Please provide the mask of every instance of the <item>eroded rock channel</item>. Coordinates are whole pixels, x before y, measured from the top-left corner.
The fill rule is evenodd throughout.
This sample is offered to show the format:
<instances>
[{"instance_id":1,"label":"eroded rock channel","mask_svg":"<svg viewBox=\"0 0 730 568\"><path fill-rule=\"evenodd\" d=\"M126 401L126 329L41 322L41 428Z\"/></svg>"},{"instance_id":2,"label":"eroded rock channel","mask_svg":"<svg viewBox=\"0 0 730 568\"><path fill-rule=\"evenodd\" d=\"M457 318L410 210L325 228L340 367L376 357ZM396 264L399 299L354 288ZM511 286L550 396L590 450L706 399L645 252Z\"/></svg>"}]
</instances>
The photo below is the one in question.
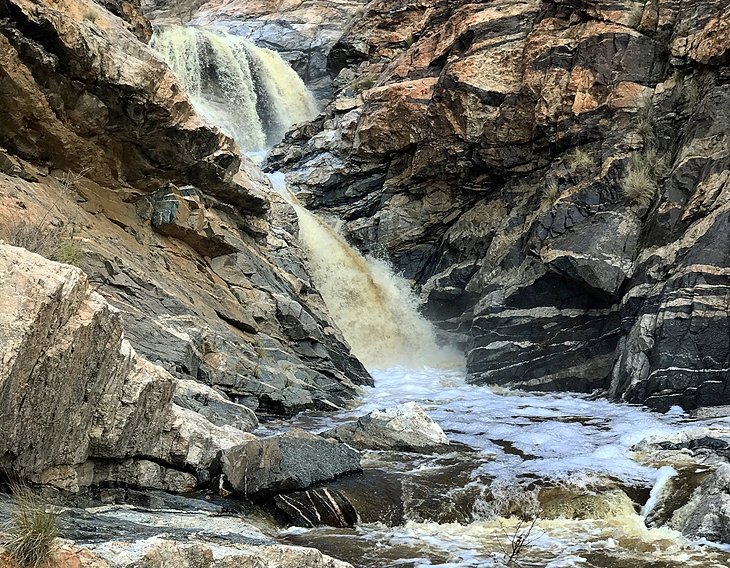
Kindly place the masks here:
<instances>
[{"instance_id":1,"label":"eroded rock channel","mask_svg":"<svg viewBox=\"0 0 730 568\"><path fill-rule=\"evenodd\" d=\"M42 560L48 566L151 568L460 566L717 567L730 565L730 374L728 190L728 5L721 0L694 3L543 0L446 1L314 0L295 2L0 0L0 473L9 493L0 495L0 565L25 568L33 564L18 553L18 513L25 506L56 519L59 535Z\"/></svg>"}]
</instances>

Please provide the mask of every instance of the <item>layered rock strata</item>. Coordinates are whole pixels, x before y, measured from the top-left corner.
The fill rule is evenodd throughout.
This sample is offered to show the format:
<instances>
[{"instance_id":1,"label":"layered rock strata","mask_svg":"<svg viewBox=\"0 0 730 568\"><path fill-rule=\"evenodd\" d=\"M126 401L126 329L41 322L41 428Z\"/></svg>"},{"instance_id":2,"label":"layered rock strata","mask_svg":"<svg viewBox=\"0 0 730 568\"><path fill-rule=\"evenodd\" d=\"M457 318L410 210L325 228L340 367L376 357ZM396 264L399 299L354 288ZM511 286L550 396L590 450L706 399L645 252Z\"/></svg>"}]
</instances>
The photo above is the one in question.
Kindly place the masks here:
<instances>
[{"instance_id":1,"label":"layered rock strata","mask_svg":"<svg viewBox=\"0 0 730 568\"><path fill-rule=\"evenodd\" d=\"M287 170L289 183L310 207L343 219L346 235L365 252L384 254L423 291L426 311L465 346L471 381L514 385L539 390L606 390L614 397L664 410L678 403L688 409L726 403L730 374L728 188L727 39L724 2L709 0L690 6L662 0L620 4L598 1L544 0L481 2L375 2L330 51L329 67L337 76L338 97L317 120L294 131L271 155L268 167Z\"/></svg>"},{"instance_id":2,"label":"layered rock strata","mask_svg":"<svg viewBox=\"0 0 730 568\"><path fill-rule=\"evenodd\" d=\"M257 425L254 418L235 426L216 426L197 413L174 404L177 380L165 370L139 357L125 338L120 313L92 290L84 273L77 268L52 262L19 248L0 245L0 355L0 398L3 410L1 419L4 435L0 444L0 469L19 477L73 491L85 486L112 481L172 491L190 491L209 478L208 470L222 449L254 439L247 432ZM198 391L214 399L220 394L201 384ZM252 411L240 406L239 413L244 417Z\"/></svg>"}]
</instances>

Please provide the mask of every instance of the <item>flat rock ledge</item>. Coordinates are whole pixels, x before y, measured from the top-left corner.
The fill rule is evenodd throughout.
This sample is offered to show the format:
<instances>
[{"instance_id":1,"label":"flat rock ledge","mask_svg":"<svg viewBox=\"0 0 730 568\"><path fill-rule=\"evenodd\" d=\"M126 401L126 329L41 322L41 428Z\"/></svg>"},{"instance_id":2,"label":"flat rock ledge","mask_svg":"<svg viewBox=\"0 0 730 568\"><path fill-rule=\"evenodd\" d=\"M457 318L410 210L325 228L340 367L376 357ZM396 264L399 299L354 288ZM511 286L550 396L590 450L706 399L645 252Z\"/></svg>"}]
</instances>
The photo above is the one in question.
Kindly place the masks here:
<instances>
[{"instance_id":1,"label":"flat rock ledge","mask_svg":"<svg viewBox=\"0 0 730 568\"><path fill-rule=\"evenodd\" d=\"M69 542L62 543L54 553L51 565L55 568L262 568L352 568L351 564L337 560L311 548L273 544L260 546L239 544L235 547L213 547L204 543L192 542L179 542L156 537L135 542L109 542L94 546L92 550L81 548ZM0 566L11 568L19 568L8 553L0 547Z\"/></svg>"}]
</instances>

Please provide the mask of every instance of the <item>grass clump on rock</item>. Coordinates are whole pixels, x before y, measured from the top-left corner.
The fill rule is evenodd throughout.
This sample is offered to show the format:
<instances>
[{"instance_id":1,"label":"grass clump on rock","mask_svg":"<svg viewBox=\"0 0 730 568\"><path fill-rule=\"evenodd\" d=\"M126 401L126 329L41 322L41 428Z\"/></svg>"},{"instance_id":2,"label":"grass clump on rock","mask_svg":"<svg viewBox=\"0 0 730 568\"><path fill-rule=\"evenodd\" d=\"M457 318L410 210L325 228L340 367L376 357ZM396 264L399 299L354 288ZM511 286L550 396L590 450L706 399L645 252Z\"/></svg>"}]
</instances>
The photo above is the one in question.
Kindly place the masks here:
<instances>
[{"instance_id":1,"label":"grass clump on rock","mask_svg":"<svg viewBox=\"0 0 730 568\"><path fill-rule=\"evenodd\" d=\"M541 201L541 207L544 209L548 209L553 206L558 199L560 195L560 190L558 182L554 178L548 182L543 194Z\"/></svg>"},{"instance_id":2,"label":"grass clump on rock","mask_svg":"<svg viewBox=\"0 0 730 568\"><path fill-rule=\"evenodd\" d=\"M595 163L593 156L588 152L577 147L573 152L568 155L567 162L567 167L571 173L581 172L585 172L591 169Z\"/></svg>"},{"instance_id":3,"label":"grass clump on rock","mask_svg":"<svg viewBox=\"0 0 730 568\"><path fill-rule=\"evenodd\" d=\"M19 483L12 483L11 488L14 498L15 506L11 519L3 530L4 534L0 542L7 550L15 562L22 568L40 568L47 565L56 547L55 540L58 534L56 513L49 510L45 502L28 487Z\"/></svg>"},{"instance_id":4,"label":"grass clump on rock","mask_svg":"<svg viewBox=\"0 0 730 568\"><path fill-rule=\"evenodd\" d=\"M656 178L649 163L644 155L637 155L631 158L626 176L623 181L622 186L624 196L631 202L636 205L643 208L649 206L657 193L658 189Z\"/></svg>"}]
</instances>

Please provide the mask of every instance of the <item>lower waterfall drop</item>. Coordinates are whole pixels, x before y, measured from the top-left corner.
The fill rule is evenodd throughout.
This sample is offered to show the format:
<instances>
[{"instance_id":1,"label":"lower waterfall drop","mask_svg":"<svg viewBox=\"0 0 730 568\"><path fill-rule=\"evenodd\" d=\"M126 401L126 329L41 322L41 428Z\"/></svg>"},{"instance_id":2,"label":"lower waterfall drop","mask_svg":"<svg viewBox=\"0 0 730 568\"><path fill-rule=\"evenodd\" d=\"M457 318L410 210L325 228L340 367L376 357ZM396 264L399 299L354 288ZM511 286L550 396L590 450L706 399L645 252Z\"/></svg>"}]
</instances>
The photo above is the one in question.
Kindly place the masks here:
<instances>
[{"instance_id":1,"label":"lower waterfall drop","mask_svg":"<svg viewBox=\"0 0 730 568\"><path fill-rule=\"evenodd\" d=\"M204 120L233 138L244 151L261 150L278 142L293 124L310 120L315 117L318 111L316 102L298 75L276 52L258 47L247 39L222 32L215 32L199 28L182 26L161 26L155 28L150 44L170 67L188 95L196 111Z\"/></svg>"},{"instance_id":2,"label":"lower waterfall drop","mask_svg":"<svg viewBox=\"0 0 730 568\"><path fill-rule=\"evenodd\" d=\"M333 319L342 331L355 356L369 369L402 365L408 367L449 367L463 365L462 357L454 349L438 346L433 327L418 311L419 300L413 293L408 282L396 274L386 262L370 257L364 257L355 249L331 226L303 207L290 195L285 195L296 211L299 222L299 240L309 263L311 277L322 296ZM283 194L287 193L283 174L269 174L275 189Z\"/></svg>"}]
</instances>

